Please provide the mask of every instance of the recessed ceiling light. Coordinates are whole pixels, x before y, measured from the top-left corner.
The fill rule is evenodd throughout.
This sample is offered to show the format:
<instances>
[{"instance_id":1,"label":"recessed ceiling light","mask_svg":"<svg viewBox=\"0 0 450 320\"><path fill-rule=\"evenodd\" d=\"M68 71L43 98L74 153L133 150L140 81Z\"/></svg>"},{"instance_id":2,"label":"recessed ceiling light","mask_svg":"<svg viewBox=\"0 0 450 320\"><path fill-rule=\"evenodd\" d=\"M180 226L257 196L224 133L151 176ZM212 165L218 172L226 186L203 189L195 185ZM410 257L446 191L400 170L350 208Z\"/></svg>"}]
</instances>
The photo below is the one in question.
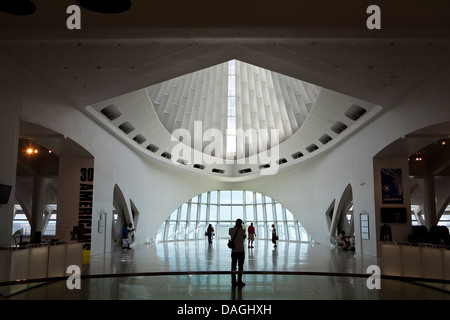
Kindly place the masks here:
<instances>
[{"instance_id":1,"label":"recessed ceiling light","mask_svg":"<svg viewBox=\"0 0 450 320\"><path fill-rule=\"evenodd\" d=\"M1 1L0 2L0 11L10 14L15 15L28 15L32 14L36 11L36 7L34 3L28 0L3 0Z\"/></svg>"},{"instance_id":2,"label":"recessed ceiling light","mask_svg":"<svg viewBox=\"0 0 450 320\"><path fill-rule=\"evenodd\" d=\"M130 9L131 5L131 0L77 0L77 3L82 7L88 10L93 11L98 13L113 14L121 13L126 11Z\"/></svg>"}]
</instances>

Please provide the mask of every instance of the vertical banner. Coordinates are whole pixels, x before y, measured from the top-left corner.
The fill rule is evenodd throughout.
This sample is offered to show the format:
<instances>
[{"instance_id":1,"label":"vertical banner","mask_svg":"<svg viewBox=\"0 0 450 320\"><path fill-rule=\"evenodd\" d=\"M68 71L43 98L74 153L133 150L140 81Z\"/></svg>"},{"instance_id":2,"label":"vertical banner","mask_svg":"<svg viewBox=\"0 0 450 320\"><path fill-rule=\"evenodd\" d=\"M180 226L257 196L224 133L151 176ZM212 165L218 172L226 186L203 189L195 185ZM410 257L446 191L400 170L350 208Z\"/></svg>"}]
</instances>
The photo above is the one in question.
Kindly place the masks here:
<instances>
[{"instance_id":1,"label":"vertical banner","mask_svg":"<svg viewBox=\"0 0 450 320\"><path fill-rule=\"evenodd\" d=\"M81 168L80 171L79 207L78 212L78 226L80 230L81 238L82 239L78 238L83 242L83 251L87 251L87 253L90 253L91 247L92 225L92 218L93 196L93 192L94 168Z\"/></svg>"},{"instance_id":2,"label":"vertical banner","mask_svg":"<svg viewBox=\"0 0 450 320\"><path fill-rule=\"evenodd\" d=\"M403 204L403 191L402 174L402 170L398 168L393 169L381 169L382 196L382 200L383 204Z\"/></svg>"}]
</instances>

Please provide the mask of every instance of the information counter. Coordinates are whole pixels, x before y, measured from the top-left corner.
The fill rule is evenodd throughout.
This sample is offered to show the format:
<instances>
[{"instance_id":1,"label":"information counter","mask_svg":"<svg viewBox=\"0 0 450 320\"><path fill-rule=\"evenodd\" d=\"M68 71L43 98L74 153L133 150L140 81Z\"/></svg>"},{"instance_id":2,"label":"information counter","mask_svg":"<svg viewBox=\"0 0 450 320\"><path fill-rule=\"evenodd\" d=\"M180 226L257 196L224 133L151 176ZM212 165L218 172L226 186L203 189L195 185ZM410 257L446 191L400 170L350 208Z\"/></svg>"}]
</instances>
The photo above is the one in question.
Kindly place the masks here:
<instances>
[{"instance_id":1,"label":"information counter","mask_svg":"<svg viewBox=\"0 0 450 320\"><path fill-rule=\"evenodd\" d=\"M73 265L82 266L82 248L83 244L80 242L69 242L71 243L52 244L35 246L31 246L20 248L9 248L0 250L0 283L13 281L39 279L43 279L66 276L66 271L68 266ZM5 286L0 286L0 294L5 296L26 289L35 284L25 284Z\"/></svg>"},{"instance_id":2,"label":"information counter","mask_svg":"<svg viewBox=\"0 0 450 320\"><path fill-rule=\"evenodd\" d=\"M407 243L382 243L382 275L409 277L431 279L450 280L450 252L449 248L440 246L426 245L414 245Z\"/></svg>"}]
</instances>

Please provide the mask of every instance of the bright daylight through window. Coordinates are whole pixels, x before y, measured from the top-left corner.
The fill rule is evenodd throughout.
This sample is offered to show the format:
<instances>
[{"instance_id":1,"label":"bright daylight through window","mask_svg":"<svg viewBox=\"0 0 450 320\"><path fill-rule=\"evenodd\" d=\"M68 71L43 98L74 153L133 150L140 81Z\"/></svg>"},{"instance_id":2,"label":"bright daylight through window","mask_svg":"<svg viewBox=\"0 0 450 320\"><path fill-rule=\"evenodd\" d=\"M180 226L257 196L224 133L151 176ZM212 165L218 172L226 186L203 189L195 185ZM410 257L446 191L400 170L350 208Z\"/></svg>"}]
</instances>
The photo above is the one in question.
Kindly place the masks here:
<instances>
[{"instance_id":1,"label":"bright daylight through window","mask_svg":"<svg viewBox=\"0 0 450 320\"><path fill-rule=\"evenodd\" d=\"M234 157L237 151L236 142L236 79L235 64L235 60L228 61L228 87L227 118L226 149L227 157Z\"/></svg>"},{"instance_id":2,"label":"bright daylight through window","mask_svg":"<svg viewBox=\"0 0 450 320\"><path fill-rule=\"evenodd\" d=\"M228 229L234 225L236 219L243 219L247 228L253 221L256 231L257 239L271 239L271 225L275 224L277 231L280 240L312 242L311 238L306 231L294 217L291 212L274 199L256 192L239 190L221 190L219 191L209 191L194 197L175 210L161 226L156 234L155 241L162 241L204 239L207 226L211 223L215 230L216 238L228 238Z\"/></svg>"}]
</instances>

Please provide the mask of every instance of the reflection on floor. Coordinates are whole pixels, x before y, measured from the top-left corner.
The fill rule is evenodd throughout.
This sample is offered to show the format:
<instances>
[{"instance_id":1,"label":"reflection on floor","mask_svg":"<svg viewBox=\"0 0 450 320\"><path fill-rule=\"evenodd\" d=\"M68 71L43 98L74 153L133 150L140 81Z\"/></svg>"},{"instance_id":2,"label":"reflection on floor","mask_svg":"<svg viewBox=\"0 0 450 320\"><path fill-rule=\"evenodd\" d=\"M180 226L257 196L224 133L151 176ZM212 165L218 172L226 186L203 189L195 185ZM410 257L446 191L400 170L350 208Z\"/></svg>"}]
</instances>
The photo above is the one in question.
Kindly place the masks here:
<instances>
[{"instance_id":1,"label":"reflection on floor","mask_svg":"<svg viewBox=\"0 0 450 320\"><path fill-rule=\"evenodd\" d=\"M230 270L230 251L226 246L226 240L216 240L211 246L205 241L173 242L150 245L138 245L126 252L118 249L111 253L91 257L90 265L84 266L83 275L93 276L81 280L81 290L69 290L64 280L40 286L9 297L4 297L0 299L22 300L26 299L53 300L63 299L78 300L108 300L112 299L135 300L153 299L158 300L257 300L344 299L348 300L421 299L450 299L450 293L411 283L395 280L381 280L381 289L368 289L367 278L360 275L367 274L367 266L380 264L375 257L346 252L326 245L314 245L303 243L279 242L277 248L273 248L269 241L256 241L254 249L246 248L246 258L244 270L252 273L244 275L245 288L231 287L230 275L225 273Z\"/></svg>"}]
</instances>

